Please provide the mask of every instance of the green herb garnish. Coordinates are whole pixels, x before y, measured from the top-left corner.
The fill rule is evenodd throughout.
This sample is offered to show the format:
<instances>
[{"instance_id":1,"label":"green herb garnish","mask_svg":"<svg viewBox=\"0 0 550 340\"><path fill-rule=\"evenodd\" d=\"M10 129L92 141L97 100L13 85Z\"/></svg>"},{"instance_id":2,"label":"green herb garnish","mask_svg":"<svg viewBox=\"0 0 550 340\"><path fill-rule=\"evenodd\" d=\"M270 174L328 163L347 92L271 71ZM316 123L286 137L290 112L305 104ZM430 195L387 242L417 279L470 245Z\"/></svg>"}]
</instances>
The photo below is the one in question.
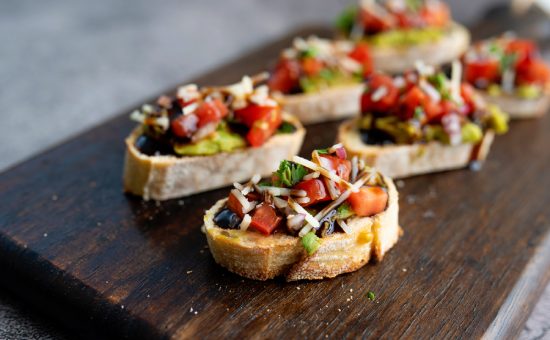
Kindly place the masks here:
<instances>
[{"instance_id":1,"label":"green herb garnish","mask_svg":"<svg viewBox=\"0 0 550 340\"><path fill-rule=\"evenodd\" d=\"M358 14L358 8L355 6L350 6L342 11L340 15L337 18L335 24L336 27L343 32L347 33L351 32Z\"/></svg>"},{"instance_id":2,"label":"green herb garnish","mask_svg":"<svg viewBox=\"0 0 550 340\"><path fill-rule=\"evenodd\" d=\"M302 58L314 58L319 54L318 50L312 47L308 47L305 51L302 52Z\"/></svg>"},{"instance_id":3,"label":"green herb garnish","mask_svg":"<svg viewBox=\"0 0 550 340\"><path fill-rule=\"evenodd\" d=\"M309 231L301 240L302 244L309 256L313 254L317 251L321 244L320 238L316 236L314 231Z\"/></svg>"},{"instance_id":4,"label":"green herb garnish","mask_svg":"<svg viewBox=\"0 0 550 340\"><path fill-rule=\"evenodd\" d=\"M306 168L301 165L292 162L287 160L283 160L280 164L279 168L275 173L276 180L274 181L274 185L278 186L282 186L291 187L300 182L307 173Z\"/></svg>"},{"instance_id":5,"label":"green herb garnish","mask_svg":"<svg viewBox=\"0 0 550 340\"><path fill-rule=\"evenodd\" d=\"M414 115L413 118L419 120L417 121L422 121L422 120L425 115L424 109L421 106L417 106L414 111Z\"/></svg>"},{"instance_id":6,"label":"green herb garnish","mask_svg":"<svg viewBox=\"0 0 550 340\"><path fill-rule=\"evenodd\" d=\"M318 149L316 150L318 154L329 154L329 149L327 148L323 149Z\"/></svg>"},{"instance_id":7,"label":"green herb garnish","mask_svg":"<svg viewBox=\"0 0 550 340\"><path fill-rule=\"evenodd\" d=\"M277 131L277 132L282 133L293 133L295 130L296 132L296 127L292 124L288 122L284 121L279 127Z\"/></svg>"},{"instance_id":8,"label":"green herb garnish","mask_svg":"<svg viewBox=\"0 0 550 340\"><path fill-rule=\"evenodd\" d=\"M372 301L374 301L376 297L374 292L370 291L367 294L367 298Z\"/></svg>"}]
</instances>

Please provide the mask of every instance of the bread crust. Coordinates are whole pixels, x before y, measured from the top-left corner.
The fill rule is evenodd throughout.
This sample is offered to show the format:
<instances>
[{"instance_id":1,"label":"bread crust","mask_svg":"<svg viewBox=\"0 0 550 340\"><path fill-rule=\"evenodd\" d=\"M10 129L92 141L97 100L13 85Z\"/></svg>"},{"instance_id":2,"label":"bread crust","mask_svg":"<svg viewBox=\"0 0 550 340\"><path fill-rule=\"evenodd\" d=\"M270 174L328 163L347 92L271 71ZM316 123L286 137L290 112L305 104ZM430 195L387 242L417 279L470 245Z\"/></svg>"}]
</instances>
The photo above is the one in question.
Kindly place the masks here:
<instances>
[{"instance_id":1,"label":"bread crust","mask_svg":"<svg viewBox=\"0 0 550 340\"><path fill-rule=\"evenodd\" d=\"M439 66L450 62L460 57L467 49L470 43L470 33L465 27L457 23L453 22L444 36L438 41L431 43L425 43L416 45L399 47L381 47L371 46L370 49L373 62L376 68L381 71L393 74L402 73L407 70L415 67L415 62L418 60L422 61L428 65Z\"/></svg>"},{"instance_id":2,"label":"bread crust","mask_svg":"<svg viewBox=\"0 0 550 340\"><path fill-rule=\"evenodd\" d=\"M511 119L523 119L536 118L540 117L546 113L550 107L550 87L547 87L547 89L539 98L531 99L524 99L515 95L507 94L502 94L498 96L492 96L487 93L487 91L477 90L486 102L494 104L500 107L503 111L507 113Z\"/></svg>"},{"instance_id":3,"label":"bread crust","mask_svg":"<svg viewBox=\"0 0 550 340\"><path fill-rule=\"evenodd\" d=\"M388 205L385 211L372 217L352 217L346 221L352 233L336 233L323 238L320 248L312 256L307 256L299 237L278 233L267 236L262 235L254 231L228 230L217 227L213 220L218 211L222 209L227 199L222 199L206 212L204 220L204 231L206 235L210 250L216 262L230 271L245 277L258 280L265 280L284 275L287 281L306 280L314 280L334 277L341 274L357 270L370 261L371 257L377 260L381 260L385 254L397 241L401 233L398 223L398 193L391 179L385 176L383 180L387 183L389 196Z\"/></svg>"},{"instance_id":4,"label":"bread crust","mask_svg":"<svg viewBox=\"0 0 550 340\"><path fill-rule=\"evenodd\" d=\"M439 142L434 142L405 145L387 145L381 146L367 145L362 142L357 126L357 119L346 121L340 125L337 139L347 150L349 157L355 156L364 160L366 164L393 178L401 178L415 175L462 168L467 166L473 159L481 161L485 159L495 136L492 130L486 131L482 140L479 144L462 144L454 146L443 144Z\"/></svg>"},{"instance_id":5,"label":"bread crust","mask_svg":"<svg viewBox=\"0 0 550 340\"><path fill-rule=\"evenodd\" d=\"M299 152L305 135L305 131L302 125L293 117L287 114L283 114L283 119L298 127L294 133L275 135L260 147L254 148L250 147L232 152L225 152L209 156L201 156L179 157L170 155L158 156L148 156L141 153L135 146L135 140L141 133L141 127L136 128L126 139L126 153L123 179L125 192L141 196L145 199L163 200L185 196L225 186L235 182L244 181L257 173L263 176L269 175L278 165L281 160L290 158Z\"/></svg>"},{"instance_id":6,"label":"bread crust","mask_svg":"<svg viewBox=\"0 0 550 340\"><path fill-rule=\"evenodd\" d=\"M285 111L295 116L304 124L310 124L341 119L353 116L357 111L359 107L359 100L364 88L364 84L350 84L352 85L337 86L325 89L316 93L285 95L278 98Z\"/></svg>"}]
</instances>

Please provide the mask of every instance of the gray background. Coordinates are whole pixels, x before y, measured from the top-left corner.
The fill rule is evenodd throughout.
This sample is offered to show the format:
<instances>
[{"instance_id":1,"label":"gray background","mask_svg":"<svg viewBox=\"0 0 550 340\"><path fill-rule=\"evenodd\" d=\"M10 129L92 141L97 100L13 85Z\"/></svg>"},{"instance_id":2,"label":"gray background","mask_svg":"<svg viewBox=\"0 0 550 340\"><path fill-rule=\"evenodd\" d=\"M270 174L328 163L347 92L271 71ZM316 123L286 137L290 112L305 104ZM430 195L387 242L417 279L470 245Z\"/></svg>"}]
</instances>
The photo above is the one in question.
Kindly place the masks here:
<instances>
[{"instance_id":1,"label":"gray background","mask_svg":"<svg viewBox=\"0 0 550 340\"><path fill-rule=\"evenodd\" d=\"M308 23L330 22L349 1L339 0L297 0L261 1L243 0L221 1L146 1L142 0L130 1L101 0L97 1L66 1L54 0L32 1L0 0L0 127L0 171L43 150L102 122L139 101L242 54L256 46L278 37L293 28ZM0 338L57 338L63 336L57 328L31 311L5 292L0 292ZM550 285L522 333L522 339L550 337ZM466 23L475 22L483 13L483 7L504 0L465 1L450 1L455 18Z\"/></svg>"}]
</instances>

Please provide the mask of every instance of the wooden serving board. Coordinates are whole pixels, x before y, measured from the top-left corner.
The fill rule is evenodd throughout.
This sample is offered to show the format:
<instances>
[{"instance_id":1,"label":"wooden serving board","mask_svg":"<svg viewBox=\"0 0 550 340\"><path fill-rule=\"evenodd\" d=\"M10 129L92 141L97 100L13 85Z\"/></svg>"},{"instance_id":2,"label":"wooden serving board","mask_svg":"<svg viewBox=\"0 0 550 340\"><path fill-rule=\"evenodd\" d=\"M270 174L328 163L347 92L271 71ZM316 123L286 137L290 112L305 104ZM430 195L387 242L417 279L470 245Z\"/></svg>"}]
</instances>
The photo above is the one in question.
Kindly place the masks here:
<instances>
[{"instance_id":1,"label":"wooden serving board","mask_svg":"<svg viewBox=\"0 0 550 340\"><path fill-rule=\"evenodd\" d=\"M368 265L356 272L325 281L290 283L279 280L260 282L241 278L216 265L207 249L205 237L200 231L204 210L227 194L227 188L168 202L148 202L122 193L123 140L133 127L125 110L124 114L5 172L0 178L0 283L80 336L122 336L130 338L215 338L346 337L423 338L500 336L517 334L550 277L550 115L538 120L513 123L508 135L497 138L487 162L479 173L466 170L416 177L405 181L400 191L400 223L406 233L381 263ZM263 69L293 37L321 31L307 28L292 34L197 79L200 84L228 83ZM309 126L302 155L309 155L312 149L329 146L334 141L337 122ZM376 293L375 302L366 298L369 291Z\"/></svg>"}]
</instances>

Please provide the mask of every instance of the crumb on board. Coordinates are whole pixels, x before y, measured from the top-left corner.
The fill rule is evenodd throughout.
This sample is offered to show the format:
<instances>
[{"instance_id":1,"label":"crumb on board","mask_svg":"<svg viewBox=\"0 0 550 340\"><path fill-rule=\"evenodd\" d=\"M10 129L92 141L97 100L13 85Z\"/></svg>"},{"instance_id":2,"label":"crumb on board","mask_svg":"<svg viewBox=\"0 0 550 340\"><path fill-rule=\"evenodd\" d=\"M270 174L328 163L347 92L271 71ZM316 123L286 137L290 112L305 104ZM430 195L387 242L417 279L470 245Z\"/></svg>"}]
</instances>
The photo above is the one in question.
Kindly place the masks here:
<instances>
[{"instance_id":1,"label":"crumb on board","mask_svg":"<svg viewBox=\"0 0 550 340\"><path fill-rule=\"evenodd\" d=\"M184 205L184 201L182 200L178 200L177 203L179 206L183 206Z\"/></svg>"},{"instance_id":2,"label":"crumb on board","mask_svg":"<svg viewBox=\"0 0 550 340\"><path fill-rule=\"evenodd\" d=\"M48 233L44 233L43 236L44 237L48 237Z\"/></svg>"},{"instance_id":3,"label":"crumb on board","mask_svg":"<svg viewBox=\"0 0 550 340\"><path fill-rule=\"evenodd\" d=\"M397 179L396 184L398 188L403 188L405 186L405 182L402 180L398 180Z\"/></svg>"},{"instance_id":4,"label":"crumb on board","mask_svg":"<svg viewBox=\"0 0 550 340\"><path fill-rule=\"evenodd\" d=\"M435 216L435 212L434 214L433 210L426 210L423 214L422 216L427 219L432 218L436 217Z\"/></svg>"},{"instance_id":5,"label":"crumb on board","mask_svg":"<svg viewBox=\"0 0 550 340\"><path fill-rule=\"evenodd\" d=\"M194 271L190 270L189 270L185 273L190 274Z\"/></svg>"},{"instance_id":6,"label":"crumb on board","mask_svg":"<svg viewBox=\"0 0 550 340\"><path fill-rule=\"evenodd\" d=\"M416 202L416 196L414 195L408 195L406 198L407 203L410 204L415 204Z\"/></svg>"},{"instance_id":7,"label":"crumb on board","mask_svg":"<svg viewBox=\"0 0 550 340\"><path fill-rule=\"evenodd\" d=\"M403 273L404 272L407 272L407 269L406 268L402 268Z\"/></svg>"},{"instance_id":8,"label":"crumb on board","mask_svg":"<svg viewBox=\"0 0 550 340\"><path fill-rule=\"evenodd\" d=\"M54 195L51 196L51 198L53 201L57 201L58 200L58 196L54 194Z\"/></svg>"}]
</instances>

